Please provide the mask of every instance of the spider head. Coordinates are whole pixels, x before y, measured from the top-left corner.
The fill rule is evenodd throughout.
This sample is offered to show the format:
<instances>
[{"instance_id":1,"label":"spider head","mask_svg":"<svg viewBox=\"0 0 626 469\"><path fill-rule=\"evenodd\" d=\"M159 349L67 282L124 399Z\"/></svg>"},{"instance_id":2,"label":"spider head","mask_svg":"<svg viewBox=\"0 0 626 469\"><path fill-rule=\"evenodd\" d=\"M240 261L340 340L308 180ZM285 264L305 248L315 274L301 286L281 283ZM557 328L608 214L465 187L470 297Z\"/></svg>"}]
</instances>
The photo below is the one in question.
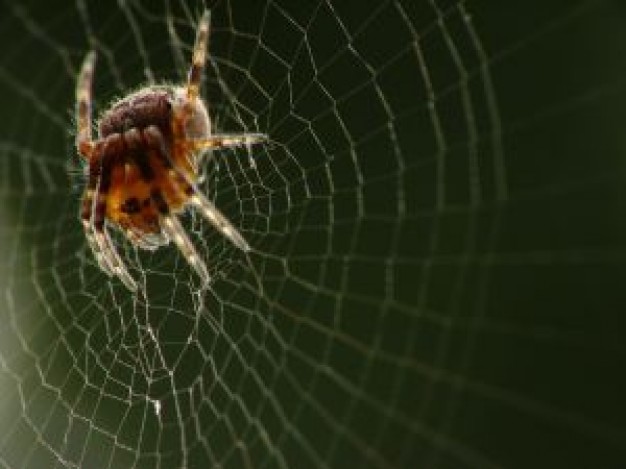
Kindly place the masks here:
<instances>
[{"instance_id":1,"label":"spider head","mask_svg":"<svg viewBox=\"0 0 626 469\"><path fill-rule=\"evenodd\" d=\"M172 104L172 108L173 118L177 120L183 125L185 138L190 139L201 139L209 137L211 133L210 119L205 105L202 99L198 97L191 101L187 97L187 87L177 87L173 89Z\"/></svg>"}]
</instances>

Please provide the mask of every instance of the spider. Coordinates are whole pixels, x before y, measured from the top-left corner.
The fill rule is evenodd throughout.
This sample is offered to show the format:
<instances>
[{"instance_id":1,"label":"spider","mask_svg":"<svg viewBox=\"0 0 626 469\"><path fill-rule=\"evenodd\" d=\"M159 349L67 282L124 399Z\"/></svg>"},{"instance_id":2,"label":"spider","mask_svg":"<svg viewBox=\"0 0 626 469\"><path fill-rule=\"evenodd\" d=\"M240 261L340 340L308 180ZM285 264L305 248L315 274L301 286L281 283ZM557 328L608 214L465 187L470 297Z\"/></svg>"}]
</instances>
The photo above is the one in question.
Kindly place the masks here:
<instances>
[{"instance_id":1,"label":"spider","mask_svg":"<svg viewBox=\"0 0 626 469\"><path fill-rule=\"evenodd\" d=\"M78 152L86 161L87 184L82 197L80 216L87 241L101 269L110 276L116 275L129 290L137 291L138 287L117 251L107 230L107 223L117 228L138 248L152 250L173 241L205 284L211 280L208 271L176 215L188 207L194 207L224 236L244 252L250 250L248 243L233 225L197 187L197 160L205 151L243 145L249 146L265 141L267 136L259 133L213 134L207 108L199 93L206 56L209 33L210 13L206 9L198 25L194 49L186 83L179 86L150 85L129 94L105 110L98 122L98 138L93 140L91 123L92 87L96 56L95 51L89 51L84 60L76 83L76 145Z\"/></svg>"}]
</instances>

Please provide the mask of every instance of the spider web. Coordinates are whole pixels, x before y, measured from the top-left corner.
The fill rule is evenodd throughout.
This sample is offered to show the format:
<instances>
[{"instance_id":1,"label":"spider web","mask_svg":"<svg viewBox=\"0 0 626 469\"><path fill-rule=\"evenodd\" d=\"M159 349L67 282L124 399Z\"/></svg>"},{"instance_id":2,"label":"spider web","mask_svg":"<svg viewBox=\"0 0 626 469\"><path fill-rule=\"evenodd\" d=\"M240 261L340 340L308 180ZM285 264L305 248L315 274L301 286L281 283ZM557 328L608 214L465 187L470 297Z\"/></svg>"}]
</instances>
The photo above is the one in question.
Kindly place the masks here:
<instances>
[{"instance_id":1,"label":"spider web","mask_svg":"<svg viewBox=\"0 0 626 469\"><path fill-rule=\"evenodd\" d=\"M2 121L0 147L0 466L14 468L180 468L618 467L626 456L624 279L626 273L623 133L625 90L623 6L607 1L525 3L453 1L220 0L212 4L212 36L203 92L217 132L266 131L269 145L208 155L202 163L202 189L241 230L253 249L245 256L191 212L182 220L216 281L205 288L172 245L152 253L135 251L118 235L115 240L134 277L146 288L146 299L136 297L100 271L87 247L76 214L84 181L73 145L73 88L78 66L90 46L99 51L94 88L96 112L142 83L182 82L188 65L195 26L205 5L191 1L4 2L0 21Z\"/></svg>"}]
</instances>

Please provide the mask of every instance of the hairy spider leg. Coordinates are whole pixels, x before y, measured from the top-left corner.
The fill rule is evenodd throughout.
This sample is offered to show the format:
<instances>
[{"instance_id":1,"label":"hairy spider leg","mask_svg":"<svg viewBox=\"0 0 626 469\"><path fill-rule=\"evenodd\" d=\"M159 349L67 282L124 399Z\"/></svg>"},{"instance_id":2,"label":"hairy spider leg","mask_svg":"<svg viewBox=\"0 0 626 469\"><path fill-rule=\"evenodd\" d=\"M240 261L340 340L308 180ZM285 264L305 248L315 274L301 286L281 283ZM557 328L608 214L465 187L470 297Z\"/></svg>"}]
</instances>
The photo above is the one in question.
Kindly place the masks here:
<instances>
[{"instance_id":1,"label":"hairy spider leg","mask_svg":"<svg viewBox=\"0 0 626 469\"><path fill-rule=\"evenodd\" d=\"M205 10L197 28L196 39L192 55L192 63L188 72L187 93L187 102L190 107L199 95L199 91L202 80L202 73L204 69L207 55L210 24L210 10ZM192 147L194 151L240 146L250 146L267 140L267 135L259 133L247 133L245 134L220 134L212 135L202 139L197 139L192 142Z\"/></svg>"},{"instance_id":2,"label":"hairy spider leg","mask_svg":"<svg viewBox=\"0 0 626 469\"><path fill-rule=\"evenodd\" d=\"M202 74L206 60L208 44L210 20L210 10L205 10L197 28L196 39L192 56L192 63L188 72L187 89L187 103L193 103L199 94L199 90L202 79Z\"/></svg>"},{"instance_id":3,"label":"hairy spider leg","mask_svg":"<svg viewBox=\"0 0 626 469\"><path fill-rule=\"evenodd\" d=\"M210 284L211 278L205 263L200 258L195 248L186 234L184 228L176 216L165 214L160 219L162 229L167 235L177 246L182 253L186 260L194 269L198 274L204 284Z\"/></svg>"},{"instance_id":4,"label":"hairy spider leg","mask_svg":"<svg viewBox=\"0 0 626 469\"><path fill-rule=\"evenodd\" d=\"M205 218L224 236L240 249L246 251L250 251L250 246L236 228L228 220L211 201L208 200L197 188L190 200L191 204L195 206Z\"/></svg>"},{"instance_id":5,"label":"hairy spider leg","mask_svg":"<svg viewBox=\"0 0 626 469\"><path fill-rule=\"evenodd\" d=\"M128 289L134 292L138 290L138 286L126 268L125 265L115 247L105 226L104 225L100 227L95 227L95 239L105 261L111 265L113 272L124 284Z\"/></svg>"},{"instance_id":6,"label":"hairy spider leg","mask_svg":"<svg viewBox=\"0 0 626 469\"><path fill-rule=\"evenodd\" d=\"M185 199L193 194L193 186L187 179L175 164L171 156L171 151L167 144L164 136L158 126L150 125L143 130L143 135L147 144L148 148L152 148L156 151L156 155L164 166L167 171L169 176L177 183L175 188L180 191L181 198Z\"/></svg>"},{"instance_id":7,"label":"hairy spider leg","mask_svg":"<svg viewBox=\"0 0 626 469\"><path fill-rule=\"evenodd\" d=\"M244 146L248 147L255 144L264 142L268 140L267 134L257 133L242 133L240 134L213 134L201 139L193 139L190 143L194 151L206 150L233 147Z\"/></svg>"},{"instance_id":8,"label":"hairy spider leg","mask_svg":"<svg viewBox=\"0 0 626 469\"><path fill-rule=\"evenodd\" d=\"M183 227L180 223L177 217L171 214L168 205L159 189L152 189L151 196L160 214L160 220L161 228L166 234L177 246L182 253L186 260L196 271L205 284L210 283L210 275L205 264L201 259L187 235Z\"/></svg>"},{"instance_id":9,"label":"hairy spider leg","mask_svg":"<svg viewBox=\"0 0 626 469\"><path fill-rule=\"evenodd\" d=\"M160 190L152 190L151 196L160 214L160 224L163 231L177 246L187 261L196 271L205 284L210 282L210 275L205 263L203 262L176 216L171 214L168 206ZM157 156L161 161L174 183L172 188L179 193L181 200L188 198L193 192L193 188L181 171L176 168L170 156L170 152L161 131L157 126L152 125L143 130L143 136L148 147L155 150Z\"/></svg>"},{"instance_id":10,"label":"hairy spider leg","mask_svg":"<svg viewBox=\"0 0 626 469\"><path fill-rule=\"evenodd\" d=\"M206 198L202 192L193 184L187 178L173 163L161 132L156 126L150 126L144 132L144 134L151 145L159 145L161 150L161 157L172 178L176 180L183 192L189 197L190 203L198 209L205 219L211 223L219 232L233 243L237 247L245 251L249 251L250 247L243 237L214 204Z\"/></svg>"},{"instance_id":11,"label":"hairy spider leg","mask_svg":"<svg viewBox=\"0 0 626 469\"><path fill-rule=\"evenodd\" d=\"M86 189L82 199L80 216L86 239L91 250L100 268L109 275L114 275L113 268L104 257L96 240L93 228L91 221L94 208L94 194L97 188L100 171L100 160L90 160L90 167L89 176Z\"/></svg>"},{"instance_id":12,"label":"hairy spider leg","mask_svg":"<svg viewBox=\"0 0 626 469\"><path fill-rule=\"evenodd\" d=\"M76 114L77 126L76 145L80 154L88 159L93 149L91 122L92 104L92 85L96 56L95 51L90 51L86 56L82 64L76 87Z\"/></svg>"},{"instance_id":13,"label":"hairy spider leg","mask_svg":"<svg viewBox=\"0 0 626 469\"><path fill-rule=\"evenodd\" d=\"M95 51L90 51L84 59L78 79L76 89L76 114L77 126L76 145L80 154L89 160L89 178L86 191L83 197L81 211L81 220L88 244L96 259L100 268L109 275L117 275L127 287L133 291L137 290L137 285L126 269L113 245L104 225L104 218L106 210L106 195L110 181L111 157L107 156L107 140L103 144L103 153L93 158L94 143L92 139L91 118L92 108L92 85L96 56Z\"/></svg>"},{"instance_id":14,"label":"hairy spider leg","mask_svg":"<svg viewBox=\"0 0 626 469\"><path fill-rule=\"evenodd\" d=\"M114 144L112 151L109 143L114 142L122 145L121 138L119 135L108 137L104 142L104 150L100 159L100 175L95 193L94 202L91 220L89 227L93 227L94 239L99 250L94 253L96 256L101 255L104 262L115 275L132 291L136 291L138 288L137 284L127 270L115 247L105 226L105 220L107 205L107 197L111 183L111 173L113 165L113 158L116 153Z\"/></svg>"},{"instance_id":15,"label":"hairy spider leg","mask_svg":"<svg viewBox=\"0 0 626 469\"><path fill-rule=\"evenodd\" d=\"M89 177L86 190L82 201L80 217L88 244L100 268L109 275L117 274L129 288L136 291L136 285L125 270L116 252L110 253L110 239L104 230L103 221L98 223L98 228L95 222L101 204L101 195L103 159L100 155L93 157L94 142L92 140L91 117L92 97L92 83L96 57L95 52L91 51L86 56L82 64L76 88L76 114L77 126L76 145L80 154L89 160ZM104 147L106 155L106 142Z\"/></svg>"},{"instance_id":16,"label":"hairy spider leg","mask_svg":"<svg viewBox=\"0 0 626 469\"><path fill-rule=\"evenodd\" d=\"M145 182L150 183L154 181L156 175L150 163L149 155L145 150L142 137L142 132L136 128L131 128L124 133L123 138L126 145L126 149L125 153L136 166L139 170L141 177Z\"/></svg>"}]
</instances>

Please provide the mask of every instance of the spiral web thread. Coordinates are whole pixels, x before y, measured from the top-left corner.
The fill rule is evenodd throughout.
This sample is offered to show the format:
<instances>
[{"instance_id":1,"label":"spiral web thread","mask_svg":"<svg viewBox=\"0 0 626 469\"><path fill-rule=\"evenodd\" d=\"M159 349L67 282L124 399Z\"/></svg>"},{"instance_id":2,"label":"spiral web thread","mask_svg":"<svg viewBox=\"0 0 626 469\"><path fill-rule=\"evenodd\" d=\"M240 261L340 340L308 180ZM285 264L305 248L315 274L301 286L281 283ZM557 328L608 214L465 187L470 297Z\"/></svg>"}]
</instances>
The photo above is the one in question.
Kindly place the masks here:
<instances>
[{"instance_id":1,"label":"spiral web thread","mask_svg":"<svg viewBox=\"0 0 626 469\"><path fill-rule=\"evenodd\" d=\"M462 424L481 415L466 415L469 402L486 402L539 425L546 422L612 446L623 434L614 427L531 395L521 387L506 387L472 372L483 330L503 340L512 336L537 345L545 340L546 329L490 317L488 305L494 283L494 267L598 262L604 254L579 250L508 253L496 250L503 218L511 202L501 123L490 54L484 48L469 5L461 1L218 1L212 5L212 30L204 93L216 131L268 133L268 145L207 155L201 164L203 190L242 232L253 249L246 257L191 211L182 220L216 281L205 288L172 245L152 253L135 251L119 234L114 238L131 271L146 290L146 298L137 297L99 270L85 243L76 214L82 186L81 167L73 148L72 94L78 64L90 46L99 51L94 88L96 114L111 101L142 84L183 81L189 60L195 25L204 7L199 3L125 1L105 6L78 0L50 12L33 3L7 4L0 28L13 41L0 66L0 81L13 113L3 125L0 147L0 467L118 468L129 467L279 467L497 467L511 463ZM579 342L556 328L547 332L551 347Z\"/></svg>"}]
</instances>

